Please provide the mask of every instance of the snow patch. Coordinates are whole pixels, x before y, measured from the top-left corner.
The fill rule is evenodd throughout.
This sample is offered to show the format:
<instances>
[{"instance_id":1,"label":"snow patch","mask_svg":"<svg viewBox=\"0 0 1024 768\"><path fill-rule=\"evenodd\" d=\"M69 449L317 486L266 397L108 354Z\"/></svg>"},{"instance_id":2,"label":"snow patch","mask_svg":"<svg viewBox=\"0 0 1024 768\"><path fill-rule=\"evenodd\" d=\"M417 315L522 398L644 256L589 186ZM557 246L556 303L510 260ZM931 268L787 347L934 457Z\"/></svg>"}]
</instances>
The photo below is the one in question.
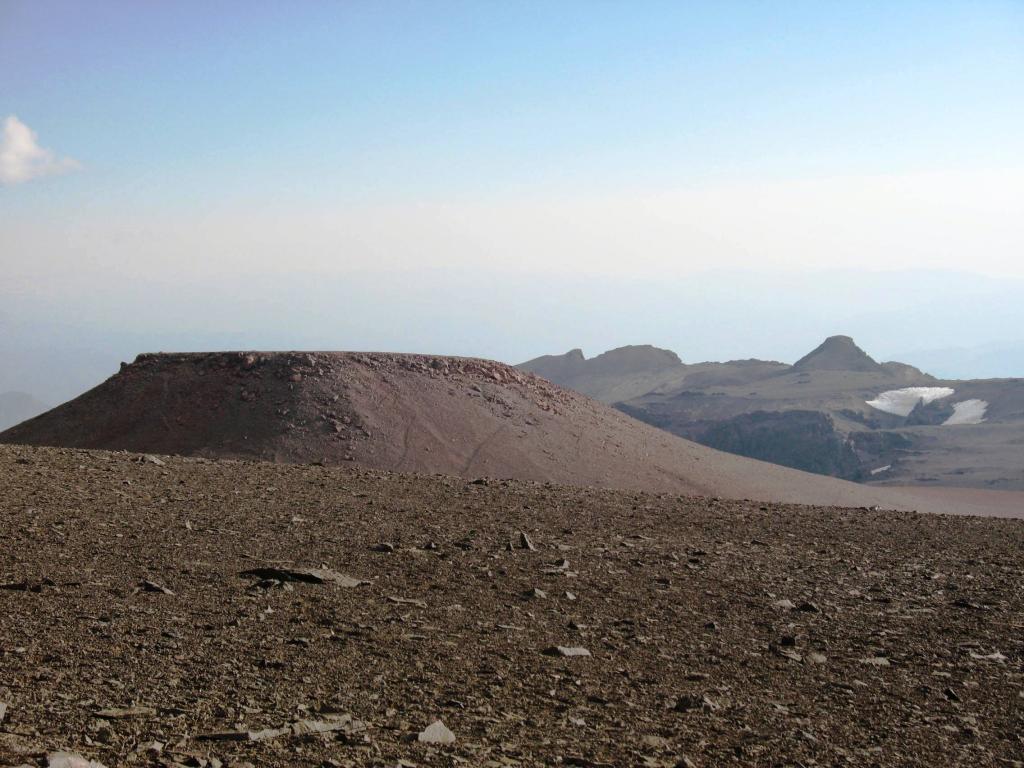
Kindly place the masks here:
<instances>
[{"instance_id":1,"label":"snow patch","mask_svg":"<svg viewBox=\"0 0 1024 768\"><path fill-rule=\"evenodd\" d=\"M953 395L956 390L946 387L910 387L882 392L874 399L865 402L870 406L884 412L904 417L908 416L920 400L926 404Z\"/></svg>"},{"instance_id":2,"label":"snow patch","mask_svg":"<svg viewBox=\"0 0 1024 768\"><path fill-rule=\"evenodd\" d=\"M988 406L988 402L980 399L969 399L953 404L954 413L942 424L947 425L960 425L979 424L985 421L984 417Z\"/></svg>"},{"instance_id":3,"label":"snow patch","mask_svg":"<svg viewBox=\"0 0 1024 768\"><path fill-rule=\"evenodd\" d=\"M892 464L887 465L870 470L870 475L874 476L892 469Z\"/></svg>"}]
</instances>

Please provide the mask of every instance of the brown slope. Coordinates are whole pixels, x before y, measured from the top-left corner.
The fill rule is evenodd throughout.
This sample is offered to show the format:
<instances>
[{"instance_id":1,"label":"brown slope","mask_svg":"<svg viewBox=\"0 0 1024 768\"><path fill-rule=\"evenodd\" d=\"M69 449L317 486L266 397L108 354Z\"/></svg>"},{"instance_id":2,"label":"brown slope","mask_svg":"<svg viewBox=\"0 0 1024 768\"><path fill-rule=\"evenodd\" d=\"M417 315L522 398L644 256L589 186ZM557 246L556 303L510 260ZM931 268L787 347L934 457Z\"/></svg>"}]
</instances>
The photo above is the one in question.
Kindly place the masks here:
<instances>
[{"instance_id":1,"label":"brown slope","mask_svg":"<svg viewBox=\"0 0 1024 768\"><path fill-rule=\"evenodd\" d=\"M896 507L951 511L941 499L921 504L897 491L865 487L712 450L643 424L607 406L501 363L473 359L373 353L207 353L143 355L99 386L72 401L0 434L0 442L293 462L356 463L369 467L410 472L505 477L569 484L831 505Z\"/></svg>"}]
</instances>

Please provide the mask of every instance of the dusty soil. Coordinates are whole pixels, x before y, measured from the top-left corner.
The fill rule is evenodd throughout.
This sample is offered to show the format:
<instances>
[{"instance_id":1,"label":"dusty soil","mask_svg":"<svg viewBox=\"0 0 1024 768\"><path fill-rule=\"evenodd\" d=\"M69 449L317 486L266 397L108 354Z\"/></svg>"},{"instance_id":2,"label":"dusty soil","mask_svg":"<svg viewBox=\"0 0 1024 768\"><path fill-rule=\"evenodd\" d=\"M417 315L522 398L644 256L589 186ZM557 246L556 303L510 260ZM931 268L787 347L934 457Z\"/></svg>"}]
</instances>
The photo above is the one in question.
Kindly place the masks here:
<instances>
[{"instance_id":1,"label":"dusty soil","mask_svg":"<svg viewBox=\"0 0 1024 768\"><path fill-rule=\"evenodd\" d=\"M806 507L547 485L391 474L363 469L145 456L0 445L0 765L44 765L53 750L68 749L107 765L424 766L1019 765L1024 755L1024 522L1009 520ZM438 719L456 736L453 744L439 746L413 740ZM589 656L547 655L556 646L587 649Z\"/></svg>"},{"instance_id":2,"label":"dusty soil","mask_svg":"<svg viewBox=\"0 0 1024 768\"><path fill-rule=\"evenodd\" d=\"M511 478L579 485L803 503L971 513L969 496L950 502L938 496L918 497L901 490L872 488L715 451L637 421L608 406L501 363L475 359L375 353L212 353L143 355L101 385L70 402L0 434L0 442L302 463L349 464L394 471Z\"/></svg>"}]
</instances>

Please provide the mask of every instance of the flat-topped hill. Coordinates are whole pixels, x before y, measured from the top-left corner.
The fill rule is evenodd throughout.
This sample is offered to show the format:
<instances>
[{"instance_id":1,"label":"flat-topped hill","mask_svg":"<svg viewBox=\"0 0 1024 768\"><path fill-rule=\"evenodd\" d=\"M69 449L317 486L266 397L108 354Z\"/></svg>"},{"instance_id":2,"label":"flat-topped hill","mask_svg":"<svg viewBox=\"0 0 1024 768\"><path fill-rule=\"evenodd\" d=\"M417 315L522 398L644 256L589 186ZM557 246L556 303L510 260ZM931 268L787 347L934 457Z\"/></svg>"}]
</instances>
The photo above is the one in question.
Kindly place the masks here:
<instances>
[{"instance_id":1,"label":"flat-topped hill","mask_svg":"<svg viewBox=\"0 0 1024 768\"><path fill-rule=\"evenodd\" d=\"M100 385L68 403L0 434L0 442L261 460L294 463L354 464L397 471L510 478L715 496L854 506L919 507L918 503L886 490L869 488L712 450L642 423L614 409L513 367L480 359L377 353L321 352L222 352L179 354L145 354Z\"/></svg>"}]
</instances>

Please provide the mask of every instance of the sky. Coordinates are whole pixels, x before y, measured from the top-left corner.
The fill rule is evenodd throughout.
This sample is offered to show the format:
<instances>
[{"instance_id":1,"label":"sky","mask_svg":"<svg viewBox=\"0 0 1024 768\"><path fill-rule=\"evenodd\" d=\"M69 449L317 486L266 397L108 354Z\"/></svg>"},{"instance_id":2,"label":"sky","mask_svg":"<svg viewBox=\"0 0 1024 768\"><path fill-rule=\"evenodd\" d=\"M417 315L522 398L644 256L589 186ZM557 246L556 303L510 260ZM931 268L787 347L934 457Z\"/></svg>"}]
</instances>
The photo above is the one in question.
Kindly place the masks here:
<instances>
[{"instance_id":1,"label":"sky","mask_svg":"<svg viewBox=\"0 0 1024 768\"><path fill-rule=\"evenodd\" d=\"M832 333L850 333L875 356L917 355L942 368L942 350L1024 348L1024 2L519 2L67 2L0 0L0 356L0 390L27 389L54 403L96 383L139 352L176 349L271 348L370 349L480 355L513 362L581 346L589 356L625 343L651 343L675 349L686 360L760 357L793 361ZM995 353L988 371L1024 376L1024 355Z\"/></svg>"}]
</instances>

